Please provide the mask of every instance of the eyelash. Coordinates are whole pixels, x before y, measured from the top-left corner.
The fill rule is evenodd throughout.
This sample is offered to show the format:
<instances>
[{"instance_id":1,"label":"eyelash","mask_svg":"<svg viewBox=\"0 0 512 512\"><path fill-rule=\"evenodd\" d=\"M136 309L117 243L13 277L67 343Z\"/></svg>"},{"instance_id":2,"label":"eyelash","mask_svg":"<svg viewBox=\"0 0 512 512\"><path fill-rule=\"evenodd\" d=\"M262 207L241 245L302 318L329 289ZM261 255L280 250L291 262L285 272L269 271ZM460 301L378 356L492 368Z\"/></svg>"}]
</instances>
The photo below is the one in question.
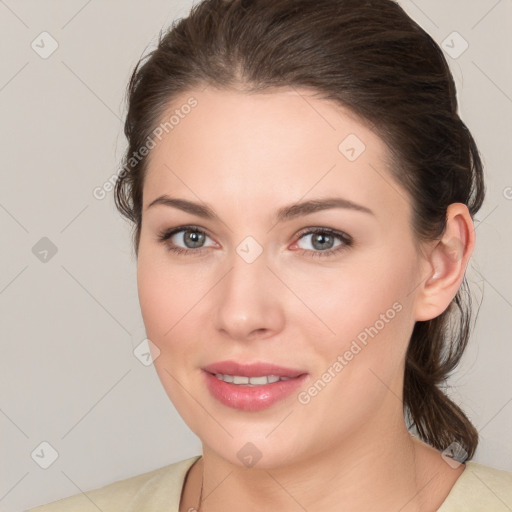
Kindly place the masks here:
<instances>
[{"instance_id":1,"label":"eyelash","mask_svg":"<svg viewBox=\"0 0 512 512\"><path fill-rule=\"evenodd\" d=\"M353 245L353 239L346 233L328 228L308 228L298 234L297 242L305 235L318 234L326 234L339 239L343 242L335 248L323 251L317 251L305 249L299 249L299 253L314 257L328 257L336 255L349 248ZM160 232L158 236L158 240L166 245L167 250L181 255L186 255L192 253L199 255L203 252L204 247L196 249L186 249L176 246L172 246L167 242L172 236L178 233L187 231L199 233L208 236L204 230L195 226L181 226Z\"/></svg>"}]
</instances>

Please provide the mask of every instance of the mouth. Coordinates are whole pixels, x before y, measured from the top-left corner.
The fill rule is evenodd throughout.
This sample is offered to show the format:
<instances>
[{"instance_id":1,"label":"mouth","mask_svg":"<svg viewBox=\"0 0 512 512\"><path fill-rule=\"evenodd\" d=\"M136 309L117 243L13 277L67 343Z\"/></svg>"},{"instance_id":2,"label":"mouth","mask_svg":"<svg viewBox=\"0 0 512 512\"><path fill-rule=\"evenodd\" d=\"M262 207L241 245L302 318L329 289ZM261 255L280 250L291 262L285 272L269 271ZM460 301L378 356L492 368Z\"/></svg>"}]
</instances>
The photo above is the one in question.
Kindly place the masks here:
<instances>
[{"instance_id":1,"label":"mouth","mask_svg":"<svg viewBox=\"0 0 512 512\"><path fill-rule=\"evenodd\" d=\"M286 398L307 380L308 373L303 370L288 368L269 363L260 362L245 364L233 361L224 361L211 364L202 368L206 381L206 385L211 395L222 404L231 408L248 411L261 411Z\"/></svg>"},{"instance_id":2,"label":"mouth","mask_svg":"<svg viewBox=\"0 0 512 512\"><path fill-rule=\"evenodd\" d=\"M293 377L281 377L273 375L254 377L224 374L217 373L213 375L224 382L231 383L237 385L260 386L274 383L280 381L290 380Z\"/></svg>"}]
</instances>

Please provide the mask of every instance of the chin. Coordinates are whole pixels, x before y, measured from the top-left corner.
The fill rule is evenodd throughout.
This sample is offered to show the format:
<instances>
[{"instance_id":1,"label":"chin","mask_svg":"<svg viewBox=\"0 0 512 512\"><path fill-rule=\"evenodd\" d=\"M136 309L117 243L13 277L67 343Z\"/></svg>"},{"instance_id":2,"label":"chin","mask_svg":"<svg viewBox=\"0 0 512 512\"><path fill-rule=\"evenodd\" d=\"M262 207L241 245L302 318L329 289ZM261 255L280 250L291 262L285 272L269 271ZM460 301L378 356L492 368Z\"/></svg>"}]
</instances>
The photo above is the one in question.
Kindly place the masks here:
<instances>
[{"instance_id":1,"label":"chin","mask_svg":"<svg viewBox=\"0 0 512 512\"><path fill-rule=\"evenodd\" d=\"M298 462L302 457L306 458L306 454L299 454L296 448L304 445L303 434L300 440L289 434L290 425L283 431L281 437L272 433L268 435L276 425L274 421L272 428L264 428L260 425L248 426L245 422L245 427L241 425L235 426L225 423L224 425L231 435L211 431L205 432L204 427L195 433L202 441L204 451L210 451L231 464L240 468L251 469L263 469L270 470ZM299 428L295 425L293 432L300 432Z\"/></svg>"}]
</instances>

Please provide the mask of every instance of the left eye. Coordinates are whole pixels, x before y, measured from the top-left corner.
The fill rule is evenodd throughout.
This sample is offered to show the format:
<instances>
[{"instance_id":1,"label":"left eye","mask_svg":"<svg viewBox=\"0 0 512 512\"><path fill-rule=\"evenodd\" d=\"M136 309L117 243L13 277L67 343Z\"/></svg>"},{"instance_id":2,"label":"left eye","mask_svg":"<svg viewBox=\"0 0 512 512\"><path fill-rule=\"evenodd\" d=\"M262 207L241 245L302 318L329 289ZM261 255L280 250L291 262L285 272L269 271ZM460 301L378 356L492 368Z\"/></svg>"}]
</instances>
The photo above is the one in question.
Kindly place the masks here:
<instances>
[{"instance_id":1,"label":"left eye","mask_svg":"<svg viewBox=\"0 0 512 512\"><path fill-rule=\"evenodd\" d=\"M303 250L308 251L328 253L331 254L352 244L352 239L344 233L324 228L318 228L316 229L311 229L307 232L303 232L299 238L299 241L304 239L305 240L309 239L308 247L302 247ZM339 241L336 245L336 238Z\"/></svg>"}]
</instances>

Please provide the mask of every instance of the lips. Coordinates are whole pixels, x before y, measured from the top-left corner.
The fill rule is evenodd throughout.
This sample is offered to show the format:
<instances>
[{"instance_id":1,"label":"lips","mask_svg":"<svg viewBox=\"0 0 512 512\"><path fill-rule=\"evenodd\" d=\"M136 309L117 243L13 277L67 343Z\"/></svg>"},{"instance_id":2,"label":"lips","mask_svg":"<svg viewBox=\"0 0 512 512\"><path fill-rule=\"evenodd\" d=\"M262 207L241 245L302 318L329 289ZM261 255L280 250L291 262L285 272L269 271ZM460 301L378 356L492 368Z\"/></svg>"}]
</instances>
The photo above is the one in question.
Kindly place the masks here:
<instances>
[{"instance_id":1,"label":"lips","mask_svg":"<svg viewBox=\"0 0 512 512\"><path fill-rule=\"evenodd\" d=\"M297 377L307 372L300 370L288 368L269 363L258 362L245 364L233 361L222 361L205 366L203 370L212 374L224 374L251 377L259 377L273 375L280 377L293 378Z\"/></svg>"},{"instance_id":2,"label":"lips","mask_svg":"<svg viewBox=\"0 0 512 512\"><path fill-rule=\"evenodd\" d=\"M212 396L218 401L227 407L247 411L259 411L267 408L286 398L303 384L308 377L306 371L279 366L275 364L258 362L247 364L231 361L223 361L208 365L203 368L207 388ZM251 378L266 377L280 377L276 382L274 378L268 380L267 384L251 385ZM231 378L225 376L240 377L233 382ZM247 380L247 384L243 384Z\"/></svg>"}]
</instances>

